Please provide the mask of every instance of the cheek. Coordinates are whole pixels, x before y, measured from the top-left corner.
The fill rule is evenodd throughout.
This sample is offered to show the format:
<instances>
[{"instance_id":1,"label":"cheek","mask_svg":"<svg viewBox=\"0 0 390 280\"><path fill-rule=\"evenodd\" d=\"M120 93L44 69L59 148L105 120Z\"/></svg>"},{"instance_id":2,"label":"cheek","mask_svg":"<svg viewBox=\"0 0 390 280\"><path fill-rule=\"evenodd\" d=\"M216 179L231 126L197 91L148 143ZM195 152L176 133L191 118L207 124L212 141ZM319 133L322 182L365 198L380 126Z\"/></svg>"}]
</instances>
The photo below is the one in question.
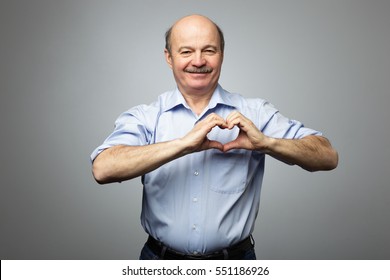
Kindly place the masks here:
<instances>
[{"instance_id":1,"label":"cheek","mask_svg":"<svg viewBox=\"0 0 390 280\"><path fill-rule=\"evenodd\" d=\"M214 66L218 68L220 68L222 65L223 59L220 57L216 58L215 58L212 63L213 63Z\"/></svg>"},{"instance_id":2,"label":"cheek","mask_svg":"<svg viewBox=\"0 0 390 280\"><path fill-rule=\"evenodd\" d=\"M190 62L190 61L183 59L175 59L172 64L173 68L178 70L182 70L186 68Z\"/></svg>"},{"instance_id":3,"label":"cheek","mask_svg":"<svg viewBox=\"0 0 390 280\"><path fill-rule=\"evenodd\" d=\"M221 68L222 64L222 60L220 59L214 59L209 61L209 65L216 70L219 70Z\"/></svg>"}]
</instances>

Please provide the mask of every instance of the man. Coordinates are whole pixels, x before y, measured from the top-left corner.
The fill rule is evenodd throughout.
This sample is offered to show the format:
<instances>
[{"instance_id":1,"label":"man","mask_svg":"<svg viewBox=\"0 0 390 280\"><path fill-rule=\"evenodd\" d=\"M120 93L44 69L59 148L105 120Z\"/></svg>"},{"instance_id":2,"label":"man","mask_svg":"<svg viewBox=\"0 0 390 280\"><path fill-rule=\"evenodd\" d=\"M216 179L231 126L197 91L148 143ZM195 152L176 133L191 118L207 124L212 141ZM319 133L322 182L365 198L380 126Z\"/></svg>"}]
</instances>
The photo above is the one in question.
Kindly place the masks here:
<instances>
[{"instance_id":1,"label":"man","mask_svg":"<svg viewBox=\"0 0 390 280\"><path fill-rule=\"evenodd\" d=\"M258 210L266 154L292 165L296 164L309 171L330 170L337 166L338 154L319 132L305 127L299 122L285 118L272 105L261 99L247 99L237 94L228 93L218 83L223 60L224 42L223 34L219 27L208 18L198 15L191 15L178 20L166 33L165 57L177 83L177 88L173 91L164 93L151 105L140 105L125 112L117 119L114 132L92 154L94 178L101 184L124 181L140 176L144 186L141 222L149 237L141 253L141 259L256 259L251 236Z\"/></svg>"}]
</instances>

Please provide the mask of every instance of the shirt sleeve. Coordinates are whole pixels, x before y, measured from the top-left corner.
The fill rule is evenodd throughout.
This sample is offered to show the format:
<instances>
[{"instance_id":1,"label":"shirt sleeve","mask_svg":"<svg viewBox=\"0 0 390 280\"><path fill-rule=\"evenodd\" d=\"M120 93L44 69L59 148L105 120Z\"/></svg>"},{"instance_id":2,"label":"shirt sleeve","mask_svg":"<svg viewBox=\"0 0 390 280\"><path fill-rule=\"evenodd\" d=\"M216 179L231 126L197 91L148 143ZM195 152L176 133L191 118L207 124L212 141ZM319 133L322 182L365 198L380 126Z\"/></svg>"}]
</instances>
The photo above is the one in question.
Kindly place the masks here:
<instances>
[{"instance_id":1,"label":"shirt sleeve","mask_svg":"<svg viewBox=\"0 0 390 280\"><path fill-rule=\"evenodd\" d=\"M261 120L262 124L261 131L266 135L270 137L282 139L300 139L306 136L311 135L322 135L322 133L316 130L309 128L305 127L304 124L296 120L290 119L282 115L273 105L268 102L264 102L260 112L262 112L261 116Z\"/></svg>"},{"instance_id":2,"label":"shirt sleeve","mask_svg":"<svg viewBox=\"0 0 390 280\"><path fill-rule=\"evenodd\" d=\"M115 122L114 131L106 138L104 142L93 151L90 158L92 162L102 151L108 148L119 145L124 145L137 146L144 145L148 144L151 134L147 126L148 120L144 117L148 115L147 114L142 106L138 106L123 113L119 116Z\"/></svg>"}]
</instances>

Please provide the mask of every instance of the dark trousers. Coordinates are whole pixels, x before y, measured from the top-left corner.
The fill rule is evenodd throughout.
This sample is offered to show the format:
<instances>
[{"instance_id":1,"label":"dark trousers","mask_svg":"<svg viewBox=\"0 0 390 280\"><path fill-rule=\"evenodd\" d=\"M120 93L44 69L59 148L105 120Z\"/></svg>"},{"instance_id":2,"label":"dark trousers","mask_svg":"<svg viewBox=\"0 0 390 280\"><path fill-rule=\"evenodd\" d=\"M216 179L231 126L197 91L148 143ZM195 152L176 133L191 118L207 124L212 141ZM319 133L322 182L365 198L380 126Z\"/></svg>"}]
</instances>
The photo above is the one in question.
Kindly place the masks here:
<instances>
[{"instance_id":1,"label":"dark trousers","mask_svg":"<svg viewBox=\"0 0 390 280\"><path fill-rule=\"evenodd\" d=\"M161 259L158 254L159 253L154 252L147 244L145 244L141 252L139 259L142 260L157 260ZM251 248L246 250L242 257L242 260L256 260L256 256L254 248Z\"/></svg>"}]
</instances>

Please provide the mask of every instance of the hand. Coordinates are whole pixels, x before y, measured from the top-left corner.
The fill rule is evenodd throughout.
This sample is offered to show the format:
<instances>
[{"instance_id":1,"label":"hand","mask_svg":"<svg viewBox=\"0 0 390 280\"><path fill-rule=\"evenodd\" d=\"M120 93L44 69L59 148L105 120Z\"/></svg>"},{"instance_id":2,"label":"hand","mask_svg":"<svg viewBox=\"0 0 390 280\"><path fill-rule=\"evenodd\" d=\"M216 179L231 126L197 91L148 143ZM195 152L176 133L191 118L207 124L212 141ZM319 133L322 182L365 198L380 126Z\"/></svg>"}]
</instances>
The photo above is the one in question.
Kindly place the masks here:
<instances>
[{"instance_id":1,"label":"hand","mask_svg":"<svg viewBox=\"0 0 390 280\"><path fill-rule=\"evenodd\" d=\"M235 111L228 115L226 120L214 113L210 114L203 120L197 123L191 131L181 139L186 142L186 153L198 152L203 150L212 149L218 149L221 151L226 152L232 149L262 150L266 149L269 138L259 131L257 127L247 118L240 113ZM222 129L231 129L236 125L240 130L240 131L236 139L228 143L224 144L207 138L207 135L216 125Z\"/></svg>"},{"instance_id":2,"label":"hand","mask_svg":"<svg viewBox=\"0 0 390 280\"><path fill-rule=\"evenodd\" d=\"M217 141L207 139L207 134L215 127L217 126L223 129L227 128L227 123L223 118L213 112L212 114L210 114L204 119L196 124L192 130L186 135L182 139L186 144L187 149L186 150L187 153L198 152L203 150L212 149L212 148L221 150L221 151L225 150L223 144Z\"/></svg>"},{"instance_id":3,"label":"hand","mask_svg":"<svg viewBox=\"0 0 390 280\"><path fill-rule=\"evenodd\" d=\"M240 113L235 111L228 115L226 122L227 124L227 129L232 129L235 125L240 129L239 133L236 139L230 142L223 145L223 151L226 152L232 149L262 150L266 150L269 139L254 125L252 121L247 118Z\"/></svg>"}]
</instances>

